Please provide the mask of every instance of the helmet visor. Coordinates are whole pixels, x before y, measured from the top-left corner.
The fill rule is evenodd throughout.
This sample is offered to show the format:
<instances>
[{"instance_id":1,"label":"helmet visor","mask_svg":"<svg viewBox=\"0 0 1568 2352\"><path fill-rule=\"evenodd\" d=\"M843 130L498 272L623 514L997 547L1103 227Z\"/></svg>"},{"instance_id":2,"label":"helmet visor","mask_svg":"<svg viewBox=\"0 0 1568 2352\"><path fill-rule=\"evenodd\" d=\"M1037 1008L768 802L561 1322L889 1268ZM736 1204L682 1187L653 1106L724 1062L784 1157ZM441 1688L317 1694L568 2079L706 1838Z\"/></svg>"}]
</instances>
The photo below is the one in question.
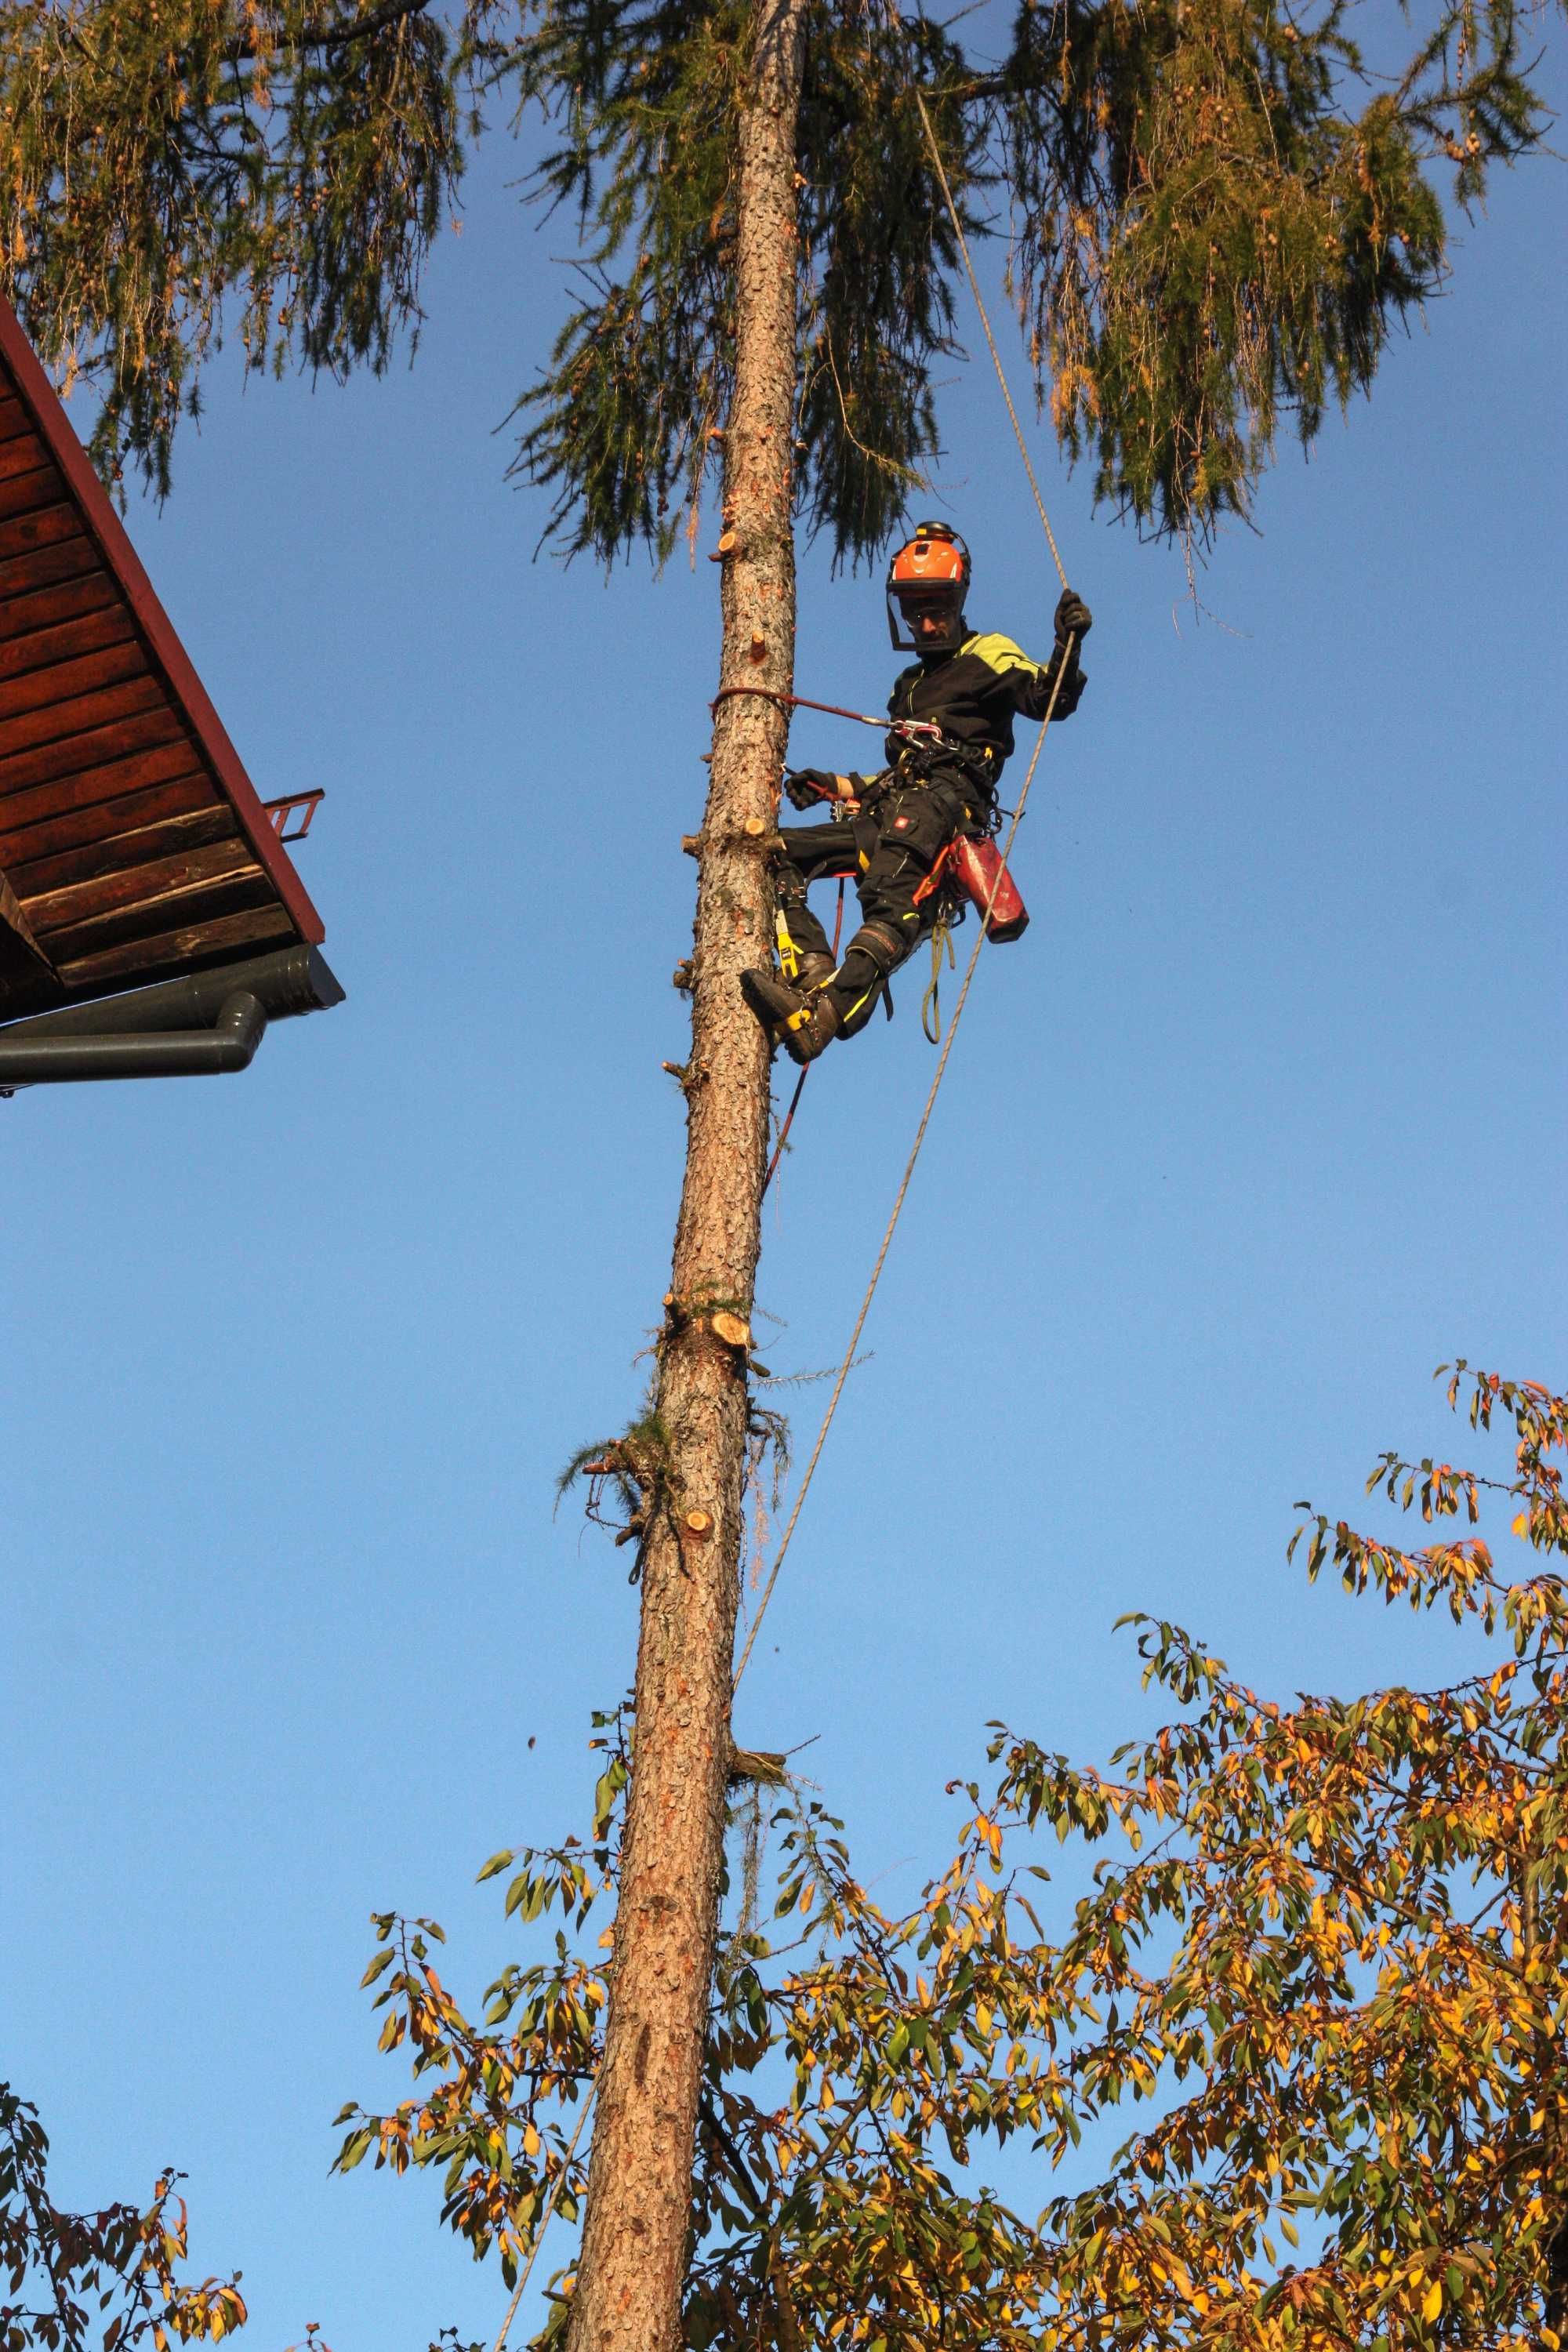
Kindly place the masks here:
<instances>
[{"instance_id":1,"label":"helmet visor","mask_svg":"<svg viewBox=\"0 0 1568 2352\"><path fill-rule=\"evenodd\" d=\"M929 653L952 649L963 641L964 589L962 582L889 584L888 609L890 634L895 649Z\"/></svg>"}]
</instances>

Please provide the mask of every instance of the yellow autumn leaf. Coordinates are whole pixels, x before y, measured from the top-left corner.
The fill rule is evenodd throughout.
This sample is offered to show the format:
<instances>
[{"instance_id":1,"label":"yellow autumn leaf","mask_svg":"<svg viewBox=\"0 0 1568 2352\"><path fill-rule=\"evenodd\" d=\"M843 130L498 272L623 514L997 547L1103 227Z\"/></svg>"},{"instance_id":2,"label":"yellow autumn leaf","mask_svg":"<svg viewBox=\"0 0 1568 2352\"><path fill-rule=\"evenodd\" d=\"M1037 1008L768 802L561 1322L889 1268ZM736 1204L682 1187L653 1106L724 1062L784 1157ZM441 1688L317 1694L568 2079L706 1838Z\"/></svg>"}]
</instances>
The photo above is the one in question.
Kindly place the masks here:
<instances>
[{"instance_id":1,"label":"yellow autumn leaf","mask_svg":"<svg viewBox=\"0 0 1568 2352\"><path fill-rule=\"evenodd\" d=\"M1422 2306L1422 2317L1427 2323L1435 2322L1440 2315L1443 2304L1443 2288L1440 2281L1435 2279L1429 2288Z\"/></svg>"},{"instance_id":2,"label":"yellow autumn leaf","mask_svg":"<svg viewBox=\"0 0 1568 2352\"><path fill-rule=\"evenodd\" d=\"M1522 1512L1515 1517L1511 1523L1511 1531L1514 1536L1522 1538L1528 1534L1529 1519L1528 1513Z\"/></svg>"}]
</instances>

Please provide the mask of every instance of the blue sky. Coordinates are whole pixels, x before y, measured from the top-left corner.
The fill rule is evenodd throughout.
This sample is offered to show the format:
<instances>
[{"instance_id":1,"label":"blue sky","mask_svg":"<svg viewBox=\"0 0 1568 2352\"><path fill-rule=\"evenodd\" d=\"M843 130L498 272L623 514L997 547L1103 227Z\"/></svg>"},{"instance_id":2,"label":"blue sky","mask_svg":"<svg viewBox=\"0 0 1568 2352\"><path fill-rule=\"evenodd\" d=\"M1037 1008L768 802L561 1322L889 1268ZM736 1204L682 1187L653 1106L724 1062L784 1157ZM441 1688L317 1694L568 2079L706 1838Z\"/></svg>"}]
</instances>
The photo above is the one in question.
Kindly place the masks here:
<instances>
[{"instance_id":1,"label":"blue sky","mask_svg":"<svg viewBox=\"0 0 1568 2352\"><path fill-rule=\"evenodd\" d=\"M272 1034L243 1080L39 1091L0 1107L8 1201L4 1420L11 1576L0 1721L6 1807L0 2069L45 2112L62 2200L141 2192L167 2161L189 2171L197 2270L243 2264L258 2352L321 2326L338 2352L420 2352L439 2325L493 2337L505 2295L438 2228L431 2186L327 2179L338 2105L400 2095L357 1988L373 1907L433 1912L451 1936L451 1981L472 1992L516 1947L473 1872L498 1845L552 1839L583 1817L589 1715L629 1679L637 1601L605 1538L550 1506L560 1463L629 1415L666 1276L684 1131L672 1081L685 1012L667 976L686 948L717 635L716 571L535 565L541 499L503 484L506 415L561 310L560 234L522 220L498 142L432 264L417 364L342 388L215 377L166 509L133 506L132 534L262 793L328 788L301 862L348 1003ZM1462 1450L1428 1374L1451 1355L1562 1383L1564 978L1562 609L1564 180L1547 163L1499 181L1488 216L1460 230L1453 287L1307 463L1287 445L1249 531L1225 537L1190 607L1179 559L1100 518L1038 432L1035 456L1071 574L1096 611L1083 709L1049 743L1016 862L1035 920L1022 945L989 950L855 1376L748 1679L736 1730L748 1745L797 1744L888 1902L916 1885L955 1820L942 1784L978 1765L992 1717L1093 1759L1147 1720L1121 1611L1178 1617L1268 1692L1444 1675L1458 1654L1451 1632L1309 1590L1282 1557L1298 1496L1349 1512L1378 1450ZM828 1364L842 1349L930 1076L911 980L898 1012L816 1073L765 1225L766 1360L777 1373ZM973 618L1044 650L1057 587L989 374L954 367L936 497L975 549ZM891 673L879 579L838 579L804 553L800 691L875 708ZM867 744L803 714L795 757L853 765ZM824 1391L783 1391L805 1451Z\"/></svg>"}]
</instances>

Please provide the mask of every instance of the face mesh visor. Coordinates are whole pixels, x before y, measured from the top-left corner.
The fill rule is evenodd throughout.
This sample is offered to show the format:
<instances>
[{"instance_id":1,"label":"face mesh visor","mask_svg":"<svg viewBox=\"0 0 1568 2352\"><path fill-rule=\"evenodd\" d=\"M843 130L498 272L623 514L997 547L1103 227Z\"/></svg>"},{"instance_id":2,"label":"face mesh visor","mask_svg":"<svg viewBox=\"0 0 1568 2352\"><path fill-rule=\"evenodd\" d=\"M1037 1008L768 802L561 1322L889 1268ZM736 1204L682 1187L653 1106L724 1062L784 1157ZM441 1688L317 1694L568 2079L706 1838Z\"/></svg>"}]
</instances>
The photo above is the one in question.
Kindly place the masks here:
<instances>
[{"instance_id":1,"label":"face mesh visor","mask_svg":"<svg viewBox=\"0 0 1568 2352\"><path fill-rule=\"evenodd\" d=\"M887 601L891 642L896 650L931 653L954 648L963 639L963 588L958 584L933 584L889 588ZM922 631L916 624L924 618L940 625Z\"/></svg>"}]
</instances>

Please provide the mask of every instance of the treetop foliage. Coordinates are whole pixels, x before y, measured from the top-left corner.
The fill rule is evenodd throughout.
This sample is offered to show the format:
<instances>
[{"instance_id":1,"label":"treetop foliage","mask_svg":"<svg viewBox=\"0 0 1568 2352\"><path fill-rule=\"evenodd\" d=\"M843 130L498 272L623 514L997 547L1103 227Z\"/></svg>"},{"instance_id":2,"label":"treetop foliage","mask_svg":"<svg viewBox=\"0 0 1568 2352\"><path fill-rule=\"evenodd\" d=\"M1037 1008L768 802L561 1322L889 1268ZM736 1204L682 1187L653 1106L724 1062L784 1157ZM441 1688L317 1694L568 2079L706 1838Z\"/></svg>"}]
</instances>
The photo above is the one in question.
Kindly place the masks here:
<instances>
[{"instance_id":1,"label":"treetop foliage","mask_svg":"<svg viewBox=\"0 0 1568 2352\"><path fill-rule=\"evenodd\" d=\"M1415 1549L1309 1510L1291 1542L1312 1575L1336 1568L1347 1591L1447 1612L1479 1643L1473 1668L1444 1689L1265 1698L1179 1627L1138 1617L1144 1676L1173 1706L1171 1721L1095 1770L996 1727L987 1780L954 1785L965 1811L952 1859L903 1914L885 1911L855 1875L840 1826L803 1790L773 1814L775 1891L763 1916L759 1793L735 1805L733 1876L710 2021L685 2326L687 2345L921 2352L1431 2352L1435 2347L1554 2352L1568 2337L1568 1511L1563 1492L1568 1398L1457 1366L1448 1389L1479 1433L1511 1424L1511 1475L1384 1455L1367 1484L1433 1530ZM514 2277L558 2184L569 2217L583 2186L568 2128L596 2069L615 1928L592 1933L615 1888L627 1724L615 1718L587 1841L490 1859L519 1922L561 1922L537 1959L505 1969L472 2022L430 1965L431 1926L380 1916L372 1969L385 2048L412 2048L415 2094L389 2115L349 2111L340 2163L444 2169L447 2223ZM1479 1525L1496 1507L1540 1563L1517 1583L1501 1570ZM1081 1896L1056 1893L1047 1855L1082 1847ZM556 2341L570 2308L571 2266L557 2271L541 2344ZM1009 2143L1008 2180L1040 2179L1025 2211L985 2178Z\"/></svg>"},{"instance_id":2,"label":"treetop foliage","mask_svg":"<svg viewBox=\"0 0 1568 2352\"><path fill-rule=\"evenodd\" d=\"M1523 40L1539 20L1517 0L1418 0L1400 19L1409 61L1394 82L1370 72L1348 30L1348 0L1026 0L999 60L973 57L952 23L902 22L886 0L814 0L800 123L798 477L801 514L846 559L871 556L898 527L940 445L934 375L956 351L956 249L914 102L922 92L968 228L1002 236L1037 389L1069 452L1093 455L1099 495L1156 530L1199 536L1247 504L1287 411L1310 441L1329 402L1369 386L1392 329L1444 279L1447 243L1436 166L1464 205L1482 194L1489 168L1540 143L1545 119ZM533 194L574 207L584 239L580 287L548 365L521 398L518 467L552 490L559 543L610 560L639 541L666 554L701 496L731 386L736 123L745 95L752 10L728 0L5 0L0 16L5 286L48 365L102 392L93 456L111 480L131 462L166 490L174 435L228 324L254 367L381 368L419 326L421 271L482 130L538 113L547 127Z\"/></svg>"}]
</instances>

